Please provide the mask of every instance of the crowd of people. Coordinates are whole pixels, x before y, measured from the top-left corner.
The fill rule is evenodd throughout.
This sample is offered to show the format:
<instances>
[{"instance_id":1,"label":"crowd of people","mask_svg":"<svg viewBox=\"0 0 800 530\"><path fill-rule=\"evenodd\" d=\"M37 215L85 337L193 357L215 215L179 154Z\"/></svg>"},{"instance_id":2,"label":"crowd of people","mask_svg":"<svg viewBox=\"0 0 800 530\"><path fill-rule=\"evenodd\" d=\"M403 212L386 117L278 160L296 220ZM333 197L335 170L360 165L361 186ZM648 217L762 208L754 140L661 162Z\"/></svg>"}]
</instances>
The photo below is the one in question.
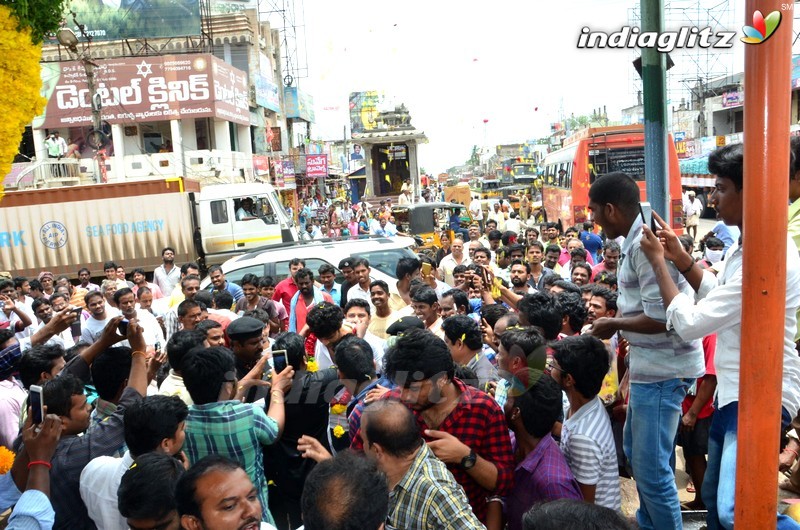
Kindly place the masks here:
<instances>
[{"instance_id":1,"label":"crowd of people","mask_svg":"<svg viewBox=\"0 0 800 530\"><path fill-rule=\"evenodd\" d=\"M166 248L150 282L141 268L130 272L108 261L99 286L83 268L76 284L43 270L35 280L12 275L0 282L0 452L10 470L0 476L0 510L12 509L7 528L320 529L546 529L566 527L612 530L632 527L621 513L620 476L634 478L639 497L636 522L640 528L682 528L681 510L707 508L709 528L733 528L741 290L741 238L721 256L695 259L692 237L678 236L656 216L661 228L655 235L640 217L638 184L624 173L612 173L596 179L589 192L593 221L562 231L555 223L500 231L497 218L476 221L455 237L443 234L439 253L399 259L392 284L372 278L369 261L354 256L337 264L346 281L339 285L332 265L311 271L302 259L293 259L286 279L246 275L236 284L218 266L208 269L209 287L201 290L201 271L195 263L174 264L174 250ZM794 347L800 292L800 255L790 251L787 257L786 348L783 359L784 428L800 409L800 360ZM712 153L708 165L718 177L713 203L725 225L742 226L742 148L734 144ZM675 439L682 448L697 497L681 507L674 472ZM799 446L795 439L780 460L790 469ZM778 528L798 528L790 518L778 515Z\"/></svg>"}]
</instances>

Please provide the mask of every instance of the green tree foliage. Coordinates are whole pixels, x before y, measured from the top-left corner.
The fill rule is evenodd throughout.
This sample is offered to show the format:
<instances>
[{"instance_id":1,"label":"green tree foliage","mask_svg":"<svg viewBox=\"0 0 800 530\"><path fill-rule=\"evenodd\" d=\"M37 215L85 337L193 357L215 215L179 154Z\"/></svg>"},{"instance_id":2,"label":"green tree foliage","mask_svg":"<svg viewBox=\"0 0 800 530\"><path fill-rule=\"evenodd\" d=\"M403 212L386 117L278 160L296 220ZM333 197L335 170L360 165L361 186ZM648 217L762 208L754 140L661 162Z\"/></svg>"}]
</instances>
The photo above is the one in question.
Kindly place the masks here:
<instances>
[{"instance_id":1,"label":"green tree foliage","mask_svg":"<svg viewBox=\"0 0 800 530\"><path fill-rule=\"evenodd\" d=\"M466 163L469 165L475 166L480 165L480 151L477 145L473 145L472 152Z\"/></svg>"},{"instance_id":2,"label":"green tree foliage","mask_svg":"<svg viewBox=\"0 0 800 530\"><path fill-rule=\"evenodd\" d=\"M31 31L31 36L34 43L40 43L47 34L55 32L60 26L64 15L66 0L0 0L0 5L8 6L14 13L20 21L20 28L30 27Z\"/></svg>"}]
</instances>

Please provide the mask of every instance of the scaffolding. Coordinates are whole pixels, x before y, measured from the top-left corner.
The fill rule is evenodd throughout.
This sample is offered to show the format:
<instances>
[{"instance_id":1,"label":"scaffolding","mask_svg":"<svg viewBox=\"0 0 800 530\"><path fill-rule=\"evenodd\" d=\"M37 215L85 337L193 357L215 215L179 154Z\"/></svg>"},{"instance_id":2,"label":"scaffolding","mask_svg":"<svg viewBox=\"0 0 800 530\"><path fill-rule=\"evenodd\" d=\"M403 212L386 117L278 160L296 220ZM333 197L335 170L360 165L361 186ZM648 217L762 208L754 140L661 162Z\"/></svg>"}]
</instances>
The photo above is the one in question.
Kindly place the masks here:
<instances>
[{"instance_id":1,"label":"scaffolding","mask_svg":"<svg viewBox=\"0 0 800 530\"><path fill-rule=\"evenodd\" d=\"M287 87L294 86L299 86L301 80L308 77L308 61L306 39L303 0L259 0L259 19L268 22L272 28L279 29L282 57L282 70L284 74L283 84Z\"/></svg>"},{"instance_id":2,"label":"scaffolding","mask_svg":"<svg viewBox=\"0 0 800 530\"><path fill-rule=\"evenodd\" d=\"M669 54L675 65L667 71L667 104L670 109L683 107L688 110L698 103L698 87L708 86L710 81L732 75L742 69L736 67L736 58L732 49L706 48L695 47L690 49L677 49ZM744 6L744 0L664 0L664 31L677 30L682 27L710 28L714 30L740 31ZM641 101L642 81L632 67L629 74L630 95L632 101ZM640 8L638 3L628 10L628 22L630 26L641 27L641 17ZM640 50L633 50L631 57L631 62L640 56Z\"/></svg>"}]
</instances>

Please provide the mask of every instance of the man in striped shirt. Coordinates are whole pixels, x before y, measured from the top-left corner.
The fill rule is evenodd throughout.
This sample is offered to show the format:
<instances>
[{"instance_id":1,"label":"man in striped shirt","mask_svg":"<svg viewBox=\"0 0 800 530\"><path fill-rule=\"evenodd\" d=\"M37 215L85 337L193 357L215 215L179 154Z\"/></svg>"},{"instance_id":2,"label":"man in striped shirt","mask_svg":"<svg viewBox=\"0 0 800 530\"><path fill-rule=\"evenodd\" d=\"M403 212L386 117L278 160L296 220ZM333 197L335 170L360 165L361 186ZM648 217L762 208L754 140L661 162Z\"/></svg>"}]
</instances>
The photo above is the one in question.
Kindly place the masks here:
<instances>
[{"instance_id":1,"label":"man in striped shirt","mask_svg":"<svg viewBox=\"0 0 800 530\"><path fill-rule=\"evenodd\" d=\"M376 460L380 469L386 474L390 486L388 524L392 528L412 530L421 530L445 528L485 529L472 510L464 491L442 461L438 459L421 438L419 428L411 411L401 403L391 400L382 400L367 406L363 412L360 434L366 453Z\"/></svg>"},{"instance_id":2,"label":"man in striped shirt","mask_svg":"<svg viewBox=\"0 0 800 530\"><path fill-rule=\"evenodd\" d=\"M609 369L608 353L603 343L594 337L583 335L575 337L568 337L552 344L554 355L549 370L551 375L566 393L570 405L562 428L561 447L565 457L586 501L616 510L621 510L621 499L616 450L609 417L598 395L604 378Z\"/></svg>"},{"instance_id":3,"label":"man in striped shirt","mask_svg":"<svg viewBox=\"0 0 800 530\"><path fill-rule=\"evenodd\" d=\"M619 283L618 314L613 318L597 318L592 325L591 334L602 339L610 339L618 330L630 345L629 356L630 398L623 439L624 452L631 464L640 499L637 521L642 529L682 529L680 505L671 462L682 402L692 381L705 373L701 340L684 340L673 330L667 331L665 306L653 268L641 248L644 216L639 204L640 192L638 184L625 173L610 173L598 177L589 190L589 207L596 223L600 224L608 238L624 237L617 274ZM693 298L694 291L672 262L665 264L665 271L674 281L679 291Z\"/></svg>"}]
</instances>

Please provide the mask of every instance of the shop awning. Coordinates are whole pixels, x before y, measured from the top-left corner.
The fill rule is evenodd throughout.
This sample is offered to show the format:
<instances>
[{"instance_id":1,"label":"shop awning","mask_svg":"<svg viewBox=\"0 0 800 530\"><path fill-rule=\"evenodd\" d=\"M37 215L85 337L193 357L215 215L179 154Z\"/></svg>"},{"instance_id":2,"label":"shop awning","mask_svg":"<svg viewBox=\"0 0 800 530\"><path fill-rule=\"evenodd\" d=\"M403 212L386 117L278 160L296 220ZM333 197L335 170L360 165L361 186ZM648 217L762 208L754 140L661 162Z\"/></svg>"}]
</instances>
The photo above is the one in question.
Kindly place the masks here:
<instances>
[{"instance_id":1,"label":"shop awning","mask_svg":"<svg viewBox=\"0 0 800 530\"><path fill-rule=\"evenodd\" d=\"M680 160L679 165L681 174L688 175L694 174L695 175L702 175L709 174L708 163L708 156L703 156L701 157Z\"/></svg>"}]
</instances>

